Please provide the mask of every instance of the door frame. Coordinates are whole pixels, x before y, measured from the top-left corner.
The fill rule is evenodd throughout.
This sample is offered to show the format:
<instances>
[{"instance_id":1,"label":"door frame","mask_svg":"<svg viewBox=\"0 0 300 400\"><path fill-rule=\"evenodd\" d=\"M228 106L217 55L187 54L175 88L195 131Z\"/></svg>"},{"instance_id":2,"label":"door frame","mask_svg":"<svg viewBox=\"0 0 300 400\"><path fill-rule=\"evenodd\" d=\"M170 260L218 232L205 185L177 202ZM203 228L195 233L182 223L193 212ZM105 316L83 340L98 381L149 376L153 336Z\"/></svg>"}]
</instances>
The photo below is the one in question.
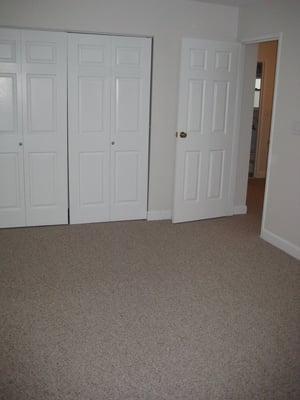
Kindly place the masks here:
<instances>
[{"instance_id":1,"label":"door frame","mask_svg":"<svg viewBox=\"0 0 300 400\"><path fill-rule=\"evenodd\" d=\"M277 40L278 42L276 62L276 67L274 87L273 100L270 134L269 143L269 148L267 164L266 178L264 198L263 207L262 220L260 233L260 237L264 239L265 237L265 225L267 209L267 200L269 196L269 186L273 149L274 131L275 117L277 109L278 87L280 67L281 66L282 46L283 32L278 32L274 33L260 35L255 37L252 37L241 40L244 49L247 44L258 44L264 42ZM249 129L249 135L251 135L251 129ZM247 190L247 182L246 184L245 193Z\"/></svg>"}]
</instances>

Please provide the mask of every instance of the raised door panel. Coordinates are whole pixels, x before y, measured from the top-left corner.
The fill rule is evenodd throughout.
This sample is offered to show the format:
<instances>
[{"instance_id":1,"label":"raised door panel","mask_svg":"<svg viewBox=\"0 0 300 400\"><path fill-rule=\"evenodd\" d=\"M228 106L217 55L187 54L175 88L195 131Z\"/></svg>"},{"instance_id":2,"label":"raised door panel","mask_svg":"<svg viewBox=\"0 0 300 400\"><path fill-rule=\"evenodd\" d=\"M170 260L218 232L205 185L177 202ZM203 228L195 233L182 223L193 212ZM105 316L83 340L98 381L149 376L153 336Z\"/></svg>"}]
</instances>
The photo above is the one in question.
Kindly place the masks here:
<instances>
[{"instance_id":1,"label":"raised door panel","mask_svg":"<svg viewBox=\"0 0 300 400\"><path fill-rule=\"evenodd\" d=\"M213 103L212 126L212 134L226 134L227 127L228 105L228 101L229 87L230 83L226 81L213 81Z\"/></svg>"},{"instance_id":2,"label":"raised door panel","mask_svg":"<svg viewBox=\"0 0 300 400\"><path fill-rule=\"evenodd\" d=\"M47 207L47 208L56 206L56 193L55 189L56 169L56 153L28 153L29 174L30 196L30 207Z\"/></svg>"},{"instance_id":3,"label":"raised door panel","mask_svg":"<svg viewBox=\"0 0 300 400\"><path fill-rule=\"evenodd\" d=\"M28 127L27 134L32 134L55 133L57 130L57 123L56 125L57 117L57 80L55 75L43 75L27 74L27 87Z\"/></svg>"},{"instance_id":4,"label":"raised door panel","mask_svg":"<svg viewBox=\"0 0 300 400\"><path fill-rule=\"evenodd\" d=\"M20 31L11 29L0 29L0 227L24 226L26 224L25 217L25 210L23 156L22 110L21 93L21 73L20 52L21 48Z\"/></svg>"},{"instance_id":5,"label":"raised door panel","mask_svg":"<svg viewBox=\"0 0 300 400\"><path fill-rule=\"evenodd\" d=\"M104 105L106 100L105 97L105 83L104 78L96 77L79 77L78 82L79 87L78 89L78 93L79 123L79 134L103 133L104 129Z\"/></svg>"},{"instance_id":6,"label":"raised door panel","mask_svg":"<svg viewBox=\"0 0 300 400\"><path fill-rule=\"evenodd\" d=\"M19 164L18 153L0 153L0 207L1 211L5 209L9 209L11 210L15 209L19 209L21 204L20 193L20 178L19 171Z\"/></svg>"},{"instance_id":7,"label":"raised door panel","mask_svg":"<svg viewBox=\"0 0 300 400\"><path fill-rule=\"evenodd\" d=\"M115 95L116 99L116 126L117 134L121 134L124 132L130 133L130 132L139 134L140 118L140 95L141 89L140 78L125 78L118 77L116 80L116 91Z\"/></svg>"},{"instance_id":8,"label":"raised door panel","mask_svg":"<svg viewBox=\"0 0 300 400\"><path fill-rule=\"evenodd\" d=\"M95 207L98 205L102 205L104 201L104 169L105 155L101 152L82 152L79 157L79 185L80 207Z\"/></svg>"},{"instance_id":9,"label":"raised door panel","mask_svg":"<svg viewBox=\"0 0 300 400\"><path fill-rule=\"evenodd\" d=\"M224 150L215 150L211 151L210 150L209 159L208 185L207 194L208 199L220 199L222 196L223 177L224 173Z\"/></svg>"},{"instance_id":10,"label":"raised door panel","mask_svg":"<svg viewBox=\"0 0 300 400\"><path fill-rule=\"evenodd\" d=\"M94 35L68 34L68 80L69 110L69 174L70 196L70 223L76 223L108 221L110 217L109 211L110 193L109 185L110 175L110 123L109 119L110 113L110 76L111 52L109 36Z\"/></svg>"},{"instance_id":11,"label":"raised door panel","mask_svg":"<svg viewBox=\"0 0 300 400\"><path fill-rule=\"evenodd\" d=\"M135 152L128 152L130 151L122 152L120 151L115 153L115 175L115 201L119 203L138 202L139 167L139 153Z\"/></svg>"},{"instance_id":12,"label":"raised door panel","mask_svg":"<svg viewBox=\"0 0 300 400\"><path fill-rule=\"evenodd\" d=\"M186 152L185 156L184 173L184 188L183 195L185 201L199 201L200 189L201 163L201 152L191 151L190 152Z\"/></svg>"},{"instance_id":13,"label":"raised door panel","mask_svg":"<svg viewBox=\"0 0 300 400\"><path fill-rule=\"evenodd\" d=\"M23 115L24 137L25 185L26 199L26 213L28 225L40 225L63 224L68 223L68 197L67 164L67 93L66 54L67 50L66 41L66 34L54 32L30 31L22 31L22 42L23 98L24 110Z\"/></svg>"},{"instance_id":14,"label":"raised door panel","mask_svg":"<svg viewBox=\"0 0 300 400\"><path fill-rule=\"evenodd\" d=\"M206 83L205 80L199 80L193 79L189 81L188 88L188 101L187 124L187 131L190 133L196 133L203 134L204 105L205 95L205 87Z\"/></svg>"}]
</instances>

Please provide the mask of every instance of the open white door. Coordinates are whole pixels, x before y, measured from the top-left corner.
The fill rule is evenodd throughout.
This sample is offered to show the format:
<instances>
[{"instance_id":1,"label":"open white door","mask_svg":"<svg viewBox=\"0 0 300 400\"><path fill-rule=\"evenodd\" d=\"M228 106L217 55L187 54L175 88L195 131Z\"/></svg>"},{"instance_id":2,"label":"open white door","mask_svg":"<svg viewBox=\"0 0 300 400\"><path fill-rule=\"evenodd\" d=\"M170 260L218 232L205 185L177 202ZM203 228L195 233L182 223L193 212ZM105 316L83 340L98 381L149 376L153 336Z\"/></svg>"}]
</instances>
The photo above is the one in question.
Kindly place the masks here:
<instances>
[{"instance_id":1,"label":"open white door","mask_svg":"<svg viewBox=\"0 0 300 400\"><path fill-rule=\"evenodd\" d=\"M231 187L232 159L234 132L234 124L238 67L239 44L206 40L190 39L183 39L182 45L178 116L178 129L176 149L175 184L173 218L173 222L182 222L231 215L233 209Z\"/></svg>"}]
</instances>

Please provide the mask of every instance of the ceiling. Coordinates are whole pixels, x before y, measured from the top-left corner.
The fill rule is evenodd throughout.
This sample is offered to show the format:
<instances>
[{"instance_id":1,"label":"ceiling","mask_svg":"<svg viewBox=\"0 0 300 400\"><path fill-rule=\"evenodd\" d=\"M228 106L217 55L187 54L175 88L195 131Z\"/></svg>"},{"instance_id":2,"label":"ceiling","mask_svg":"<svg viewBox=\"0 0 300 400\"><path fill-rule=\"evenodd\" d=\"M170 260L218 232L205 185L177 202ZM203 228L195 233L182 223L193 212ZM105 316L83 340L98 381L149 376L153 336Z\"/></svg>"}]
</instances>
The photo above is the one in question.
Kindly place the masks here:
<instances>
[{"instance_id":1,"label":"ceiling","mask_svg":"<svg viewBox=\"0 0 300 400\"><path fill-rule=\"evenodd\" d=\"M231 6L243 6L247 5L256 4L263 1L259 0L194 0L197 1L208 3L221 4Z\"/></svg>"}]
</instances>

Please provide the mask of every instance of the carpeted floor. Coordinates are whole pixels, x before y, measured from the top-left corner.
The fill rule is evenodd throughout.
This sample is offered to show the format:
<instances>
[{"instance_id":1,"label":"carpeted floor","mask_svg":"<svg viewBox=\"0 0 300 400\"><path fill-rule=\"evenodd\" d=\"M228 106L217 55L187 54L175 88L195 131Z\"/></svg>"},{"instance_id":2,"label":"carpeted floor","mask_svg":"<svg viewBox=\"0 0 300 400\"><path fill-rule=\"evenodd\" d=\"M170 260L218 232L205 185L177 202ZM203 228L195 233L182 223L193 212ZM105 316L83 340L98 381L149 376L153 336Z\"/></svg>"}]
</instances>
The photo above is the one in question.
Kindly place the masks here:
<instances>
[{"instance_id":1,"label":"carpeted floor","mask_svg":"<svg viewBox=\"0 0 300 400\"><path fill-rule=\"evenodd\" d=\"M249 192L249 215L174 225L170 221L152 222L128 222L52 227L0 230L0 258L1 262L0 283L1 317L0 340L0 400L211 400L300 399L299 366L299 316L300 262L259 239L258 234L260 223L258 214L262 200L260 187L251 182Z\"/></svg>"}]
</instances>

